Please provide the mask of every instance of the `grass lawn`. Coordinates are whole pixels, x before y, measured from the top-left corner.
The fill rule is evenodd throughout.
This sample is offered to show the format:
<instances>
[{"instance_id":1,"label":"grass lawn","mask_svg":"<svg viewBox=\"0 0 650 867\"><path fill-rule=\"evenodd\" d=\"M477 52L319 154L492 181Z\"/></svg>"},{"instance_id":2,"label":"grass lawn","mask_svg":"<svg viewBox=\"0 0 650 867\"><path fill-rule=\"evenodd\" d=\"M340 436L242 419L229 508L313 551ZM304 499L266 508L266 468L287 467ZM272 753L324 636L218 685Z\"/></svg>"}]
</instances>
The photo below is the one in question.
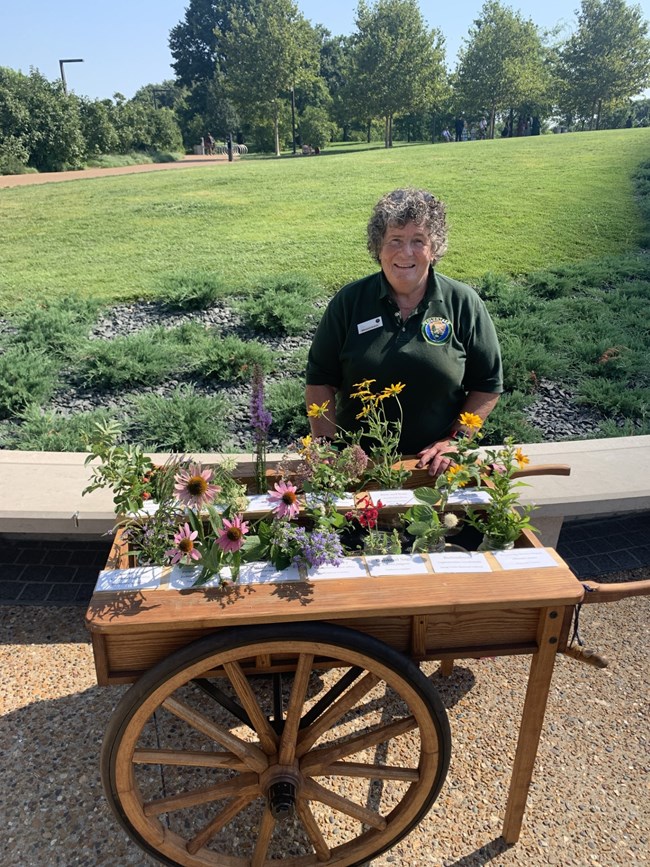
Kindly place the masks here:
<instances>
[{"instance_id":1,"label":"grass lawn","mask_svg":"<svg viewBox=\"0 0 650 867\"><path fill-rule=\"evenodd\" d=\"M200 168L0 190L0 310L10 310L26 299L55 298L77 293L103 301L157 296L168 277L198 271L223 275L236 294L243 294L257 277L291 271L306 272L330 291L374 269L365 250L365 227L371 206L382 193L398 186L425 186L447 201L450 225L450 251L442 264L443 273L475 283L486 272L515 275L553 266L622 253L635 247L644 228L633 198L632 173L650 151L650 128L444 145L426 145L324 154L317 158L240 161Z\"/></svg>"}]
</instances>

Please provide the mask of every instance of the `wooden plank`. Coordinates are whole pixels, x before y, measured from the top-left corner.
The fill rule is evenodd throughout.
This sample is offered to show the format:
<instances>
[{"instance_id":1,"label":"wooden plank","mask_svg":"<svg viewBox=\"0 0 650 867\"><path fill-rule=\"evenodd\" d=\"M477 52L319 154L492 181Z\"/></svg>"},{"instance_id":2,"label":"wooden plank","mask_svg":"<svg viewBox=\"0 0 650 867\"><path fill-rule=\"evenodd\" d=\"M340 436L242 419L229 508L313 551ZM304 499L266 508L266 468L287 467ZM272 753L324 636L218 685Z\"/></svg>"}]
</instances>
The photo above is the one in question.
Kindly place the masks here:
<instances>
[{"instance_id":1,"label":"wooden plank","mask_svg":"<svg viewBox=\"0 0 650 867\"><path fill-rule=\"evenodd\" d=\"M538 643L539 649L532 659L514 763L502 835L506 843L511 844L516 843L519 837L539 743L554 665L564 618L564 611L559 605L540 611Z\"/></svg>"}]
</instances>

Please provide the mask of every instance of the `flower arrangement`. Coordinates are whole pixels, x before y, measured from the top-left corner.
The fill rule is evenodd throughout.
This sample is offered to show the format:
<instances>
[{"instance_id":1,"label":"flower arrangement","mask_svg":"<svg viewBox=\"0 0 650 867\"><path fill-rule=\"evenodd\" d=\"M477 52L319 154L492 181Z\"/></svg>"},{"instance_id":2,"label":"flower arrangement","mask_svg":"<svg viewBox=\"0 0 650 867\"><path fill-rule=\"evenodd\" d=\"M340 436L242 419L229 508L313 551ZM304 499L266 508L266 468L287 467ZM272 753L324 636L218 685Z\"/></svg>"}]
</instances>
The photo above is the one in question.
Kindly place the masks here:
<instances>
[{"instance_id":1,"label":"flower arrangement","mask_svg":"<svg viewBox=\"0 0 650 867\"><path fill-rule=\"evenodd\" d=\"M361 402L370 455L361 447L359 438L347 439L341 431L333 441L305 436L298 445L298 460L281 462L261 515L246 514L249 503L245 488L233 477L233 467L224 462L208 467L186 456L171 456L163 466L155 466L139 447L120 444L121 432L115 424L98 425L87 462L93 461L91 482L84 492L110 486L129 555L140 565L162 565L198 568L197 587L212 579L236 581L243 562L266 560L281 570L293 565L303 572L340 564L345 556L359 553L380 555L443 550L448 536L458 531L464 521L485 535L485 544L500 548L516 540L523 529L530 529L530 507L517 509L519 484L513 476L528 460L510 439L499 449L487 450L487 460L480 460L481 418L469 412L459 416L460 431L449 452L453 465L432 484L413 491L417 503L397 516L392 508L393 525L387 530L381 520L384 505L364 492L369 481L393 489L402 485L408 476L397 450L400 427L386 417L384 401L397 398L404 386L399 383L378 392L372 390L373 380L363 380L354 394ZM262 375L254 379L251 406L257 453L256 490L268 490L265 449L270 417L263 405ZM487 493L487 503L465 509L450 509L450 497L469 485ZM309 407L312 417L327 413L328 403ZM354 508L343 505L352 496Z\"/></svg>"}]
</instances>

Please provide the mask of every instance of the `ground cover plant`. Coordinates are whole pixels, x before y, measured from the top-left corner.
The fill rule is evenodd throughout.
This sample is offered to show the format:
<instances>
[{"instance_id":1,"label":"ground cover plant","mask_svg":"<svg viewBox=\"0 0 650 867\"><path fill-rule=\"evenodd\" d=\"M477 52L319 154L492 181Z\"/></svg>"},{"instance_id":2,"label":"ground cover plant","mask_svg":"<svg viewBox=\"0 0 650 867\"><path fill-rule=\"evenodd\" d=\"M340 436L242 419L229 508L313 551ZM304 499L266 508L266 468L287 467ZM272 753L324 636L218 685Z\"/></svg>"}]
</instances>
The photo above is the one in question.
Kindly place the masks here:
<instances>
[{"instance_id":1,"label":"ground cover plant","mask_svg":"<svg viewBox=\"0 0 650 867\"><path fill-rule=\"evenodd\" d=\"M230 295L245 296L263 275L296 271L308 274L328 291L367 273L371 263L365 250L364 229L370 209L379 196L395 186L416 185L432 189L447 202L451 231L444 272L474 282L486 273L519 274L581 260L623 253L637 243L643 231L642 219L632 205L632 175L648 152L650 129L641 129L417 146L288 159L227 163L201 168L3 190L0 310L11 310L21 298L54 298L76 292L105 302L162 295L167 275L200 270L224 278Z\"/></svg>"},{"instance_id":2,"label":"ground cover plant","mask_svg":"<svg viewBox=\"0 0 650 867\"><path fill-rule=\"evenodd\" d=\"M0 447L45 450L83 450L95 420L116 419L129 440L159 451L250 450L250 377L255 366L265 374L268 405L273 417L268 446L278 451L308 431L302 396L307 349L328 291L310 274L278 272L260 275L243 290L233 291L232 282L195 264L184 272L177 267L159 277L160 301L123 306L117 331L100 323L113 309L108 301L77 293L57 298L57 294L14 307L0 323ZM627 232L627 252L531 270L517 277L490 268L473 282L493 315L503 348L506 392L486 426L485 444L500 443L509 435L522 442L558 437L549 419L557 411L557 402L548 402L548 387L561 386L565 411L574 412L578 423L558 435L570 437L650 433L650 327L646 326L650 275L650 256L632 243L633 235ZM650 223L650 161L631 169L628 208L628 227L639 213L639 238Z\"/></svg>"}]
</instances>

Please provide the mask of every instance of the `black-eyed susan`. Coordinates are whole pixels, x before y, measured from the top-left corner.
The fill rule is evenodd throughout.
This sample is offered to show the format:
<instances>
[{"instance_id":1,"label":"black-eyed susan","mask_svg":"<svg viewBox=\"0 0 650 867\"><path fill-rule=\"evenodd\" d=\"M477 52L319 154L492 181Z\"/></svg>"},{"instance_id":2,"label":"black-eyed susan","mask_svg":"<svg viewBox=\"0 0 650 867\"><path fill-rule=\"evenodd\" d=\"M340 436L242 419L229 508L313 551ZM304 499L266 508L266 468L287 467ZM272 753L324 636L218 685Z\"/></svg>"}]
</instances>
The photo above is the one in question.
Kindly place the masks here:
<instances>
[{"instance_id":1,"label":"black-eyed susan","mask_svg":"<svg viewBox=\"0 0 650 867\"><path fill-rule=\"evenodd\" d=\"M529 462L528 456L524 454L521 448L517 448L516 452L514 457L520 468L524 468Z\"/></svg>"},{"instance_id":2,"label":"black-eyed susan","mask_svg":"<svg viewBox=\"0 0 650 867\"><path fill-rule=\"evenodd\" d=\"M329 406L329 400L325 400L321 405L314 403L310 404L307 413L308 417L313 418L318 418L322 417L327 413Z\"/></svg>"},{"instance_id":3,"label":"black-eyed susan","mask_svg":"<svg viewBox=\"0 0 650 867\"><path fill-rule=\"evenodd\" d=\"M384 389L380 396L383 399L391 397L396 396L402 392L405 387L404 383L398 382L399 383L394 383Z\"/></svg>"},{"instance_id":4,"label":"black-eyed susan","mask_svg":"<svg viewBox=\"0 0 650 867\"><path fill-rule=\"evenodd\" d=\"M460 424L471 431L477 431L483 426L483 419L477 414L469 412L462 412L459 418Z\"/></svg>"}]
</instances>

